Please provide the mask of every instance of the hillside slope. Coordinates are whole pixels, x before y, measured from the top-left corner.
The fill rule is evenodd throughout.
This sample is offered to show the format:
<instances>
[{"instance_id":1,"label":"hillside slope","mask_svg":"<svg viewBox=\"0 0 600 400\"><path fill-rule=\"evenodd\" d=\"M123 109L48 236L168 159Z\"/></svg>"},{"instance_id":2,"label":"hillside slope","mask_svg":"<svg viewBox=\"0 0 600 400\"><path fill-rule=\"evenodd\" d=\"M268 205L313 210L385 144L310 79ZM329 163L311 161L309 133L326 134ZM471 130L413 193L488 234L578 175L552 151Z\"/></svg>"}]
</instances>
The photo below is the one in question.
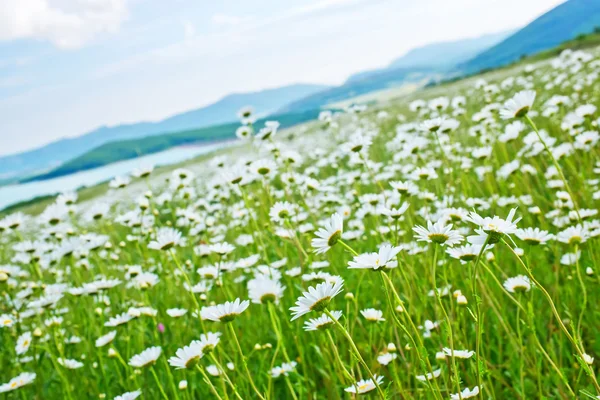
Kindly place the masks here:
<instances>
[{"instance_id":1,"label":"hillside slope","mask_svg":"<svg viewBox=\"0 0 600 400\"><path fill-rule=\"evenodd\" d=\"M512 34L514 30L483 35L478 37L446 42L439 42L426 45L412 49L402 56L394 60L387 66L383 68L360 72L350 76L345 83L351 83L368 78L386 71L388 72L402 68L428 68L435 67L438 69L451 68L470 59L481 52L500 42Z\"/></svg>"},{"instance_id":2,"label":"hillside slope","mask_svg":"<svg viewBox=\"0 0 600 400\"><path fill-rule=\"evenodd\" d=\"M231 122L237 119L236 112L245 105L252 105L259 114L263 116L274 112L281 107L295 100L327 88L325 85L297 84L279 88L250 93L231 94L208 106L176 115L158 122L146 122L108 127L102 127L77 137L62 139L37 149L18 154L0 157L0 179L29 175L39 172L48 171L97 147L110 142L139 138L166 133L199 128Z\"/></svg>"},{"instance_id":3,"label":"hillside slope","mask_svg":"<svg viewBox=\"0 0 600 400\"><path fill-rule=\"evenodd\" d=\"M518 60L524 56L529 55L552 48L579 35L592 32L596 27L600 27L600 0L569 0L536 19L526 26L503 41L462 64L457 68L467 73L473 73L483 70L505 65Z\"/></svg>"}]
</instances>

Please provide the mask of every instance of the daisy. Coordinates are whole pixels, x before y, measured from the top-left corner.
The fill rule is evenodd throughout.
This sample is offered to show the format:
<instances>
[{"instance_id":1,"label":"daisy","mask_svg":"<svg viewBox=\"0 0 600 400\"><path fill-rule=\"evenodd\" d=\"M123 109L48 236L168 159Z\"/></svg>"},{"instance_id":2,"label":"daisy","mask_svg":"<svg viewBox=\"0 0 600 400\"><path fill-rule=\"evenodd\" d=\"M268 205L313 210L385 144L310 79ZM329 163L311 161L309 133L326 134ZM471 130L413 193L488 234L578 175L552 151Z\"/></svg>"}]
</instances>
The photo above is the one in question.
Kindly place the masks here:
<instances>
[{"instance_id":1,"label":"daisy","mask_svg":"<svg viewBox=\"0 0 600 400\"><path fill-rule=\"evenodd\" d=\"M453 258L460 260L461 264L465 264L466 262L475 260L481 251L483 245L472 245L468 244L460 247L448 248L445 252Z\"/></svg>"},{"instance_id":2,"label":"daisy","mask_svg":"<svg viewBox=\"0 0 600 400\"><path fill-rule=\"evenodd\" d=\"M476 386L472 389L466 388L459 394L451 394L450 396L450 400L455 400L471 398L477 396L479 393L479 388L480 387Z\"/></svg>"},{"instance_id":3,"label":"daisy","mask_svg":"<svg viewBox=\"0 0 600 400\"><path fill-rule=\"evenodd\" d=\"M36 377L36 373L24 372L13 378L7 383L0 385L0 393L3 393L15 390L28 384L32 383Z\"/></svg>"},{"instance_id":4,"label":"daisy","mask_svg":"<svg viewBox=\"0 0 600 400\"><path fill-rule=\"evenodd\" d=\"M292 361L288 363L284 363L279 367L272 368L270 373L273 378L277 378L281 376L282 375L288 376L289 373L294 371L297 365L296 361Z\"/></svg>"},{"instance_id":5,"label":"daisy","mask_svg":"<svg viewBox=\"0 0 600 400\"><path fill-rule=\"evenodd\" d=\"M589 237L589 231L581 225L579 224L574 227L570 227L558 233L557 240L562 243L571 244L577 244L581 243L586 242Z\"/></svg>"},{"instance_id":6,"label":"daisy","mask_svg":"<svg viewBox=\"0 0 600 400\"><path fill-rule=\"evenodd\" d=\"M184 239L182 239L182 234L175 229L166 227L162 227L158 229L156 235L156 239L148 244L148 248L156 250L167 250L184 243Z\"/></svg>"},{"instance_id":7,"label":"daisy","mask_svg":"<svg viewBox=\"0 0 600 400\"><path fill-rule=\"evenodd\" d=\"M105 323L104 326L109 327L116 327L116 326L124 324L135 318L135 317L126 312L121 314L114 317L111 317L108 322Z\"/></svg>"},{"instance_id":8,"label":"daisy","mask_svg":"<svg viewBox=\"0 0 600 400\"><path fill-rule=\"evenodd\" d=\"M238 297L234 302L227 302L218 305L202 307L200 311L201 318L204 320L208 320L227 323L232 321L239 315L248 308L249 304L248 300L241 301Z\"/></svg>"},{"instance_id":9,"label":"daisy","mask_svg":"<svg viewBox=\"0 0 600 400\"><path fill-rule=\"evenodd\" d=\"M532 285L528 277L521 275L516 276L508 278L503 284L504 288L509 292L514 293L523 292L527 292L531 289Z\"/></svg>"},{"instance_id":10,"label":"daisy","mask_svg":"<svg viewBox=\"0 0 600 400\"><path fill-rule=\"evenodd\" d=\"M410 204L406 202L403 202L398 208L392 207L389 208L385 207L381 207L380 209L380 213L389 217L393 219L394 220L398 220L406 211L408 209Z\"/></svg>"},{"instance_id":11,"label":"daisy","mask_svg":"<svg viewBox=\"0 0 600 400\"><path fill-rule=\"evenodd\" d=\"M205 354L207 354L213 351L220 341L221 332L209 332L206 334L200 334L200 340L196 341L200 347L201 351Z\"/></svg>"},{"instance_id":12,"label":"daisy","mask_svg":"<svg viewBox=\"0 0 600 400\"><path fill-rule=\"evenodd\" d=\"M83 367L84 365L83 363L76 360L70 359L57 358L58 363L68 369L77 369Z\"/></svg>"},{"instance_id":13,"label":"daisy","mask_svg":"<svg viewBox=\"0 0 600 400\"><path fill-rule=\"evenodd\" d=\"M128 392L121 394L123 395L117 396L113 399L115 400L134 400L138 398L142 393L142 391L138 389L138 390L132 392Z\"/></svg>"},{"instance_id":14,"label":"daisy","mask_svg":"<svg viewBox=\"0 0 600 400\"><path fill-rule=\"evenodd\" d=\"M138 178L145 178L149 176L153 171L155 166L151 165L143 165L133 170L132 175Z\"/></svg>"},{"instance_id":15,"label":"daisy","mask_svg":"<svg viewBox=\"0 0 600 400\"><path fill-rule=\"evenodd\" d=\"M276 202L271 208L269 214L271 220L276 223L280 223L284 222L286 218L292 217L295 213L295 209L294 205L288 202Z\"/></svg>"},{"instance_id":16,"label":"daisy","mask_svg":"<svg viewBox=\"0 0 600 400\"><path fill-rule=\"evenodd\" d=\"M368 308L360 311L363 317L368 321L374 322L378 322L385 321L385 318L383 318L383 311L372 308Z\"/></svg>"},{"instance_id":17,"label":"daisy","mask_svg":"<svg viewBox=\"0 0 600 400\"><path fill-rule=\"evenodd\" d=\"M283 293L286 287L282 285L279 281L264 276L260 276L249 281L248 284L249 297L254 304L265 304L269 302L279 303L279 299L283 297Z\"/></svg>"},{"instance_id":18,"label":"daisy","mask_svg":"<svg viewBox=\"0 0 600 400\"><path fill-rule=\"evenodd\" d=\"M386 353L379 355L377 358L378 363L382 365L388 365L389 363L397 358L397 354L393 353Z\"/></svg>"},{"instance_id":19,"label":"daisy","mask_svg":"<svg viewBox=\"0 0 600 400\"><path fill-rule=\"evenodd\" d=\"M167 314L172 317L175 318L176 318L180 317L184 315L189 311L186 309L172 308L174 309L170 309L166 310Z\"/></svg>"},{"instance_id":20,"label":"daisy","mask_svg":"<svg viewBox=\"0 0 600 400\"><path fill-rule=\"evenodd\" d=\"M154 347L151 347L146 349L140 353L131 357L128 363L131 366L135 368L141 368L151 364L155 363L158 358L162 353L162 349L159 345Z\"/></svg>"},{"instance_id":21,"label":"daisy","mask_svg":"<svg viewBox=\"0 0 600 400\"><path fill-rule=\"evenodd\" d=\"M393 190L394 189L399 193L405 195L413 195L418 194L419 190L417 185L410 181L392 181L388 183L392 186Z\"/></svg>"},{"instance_id":22,"label":"daisy","mask_svg":"<svg viewBox=\"0 0 600 400\"><path fill-rule=\"evenodd\" d=\"M374 375L375 381L374 383L372 379L361 380L356 383L352 386L345 388L345 391L349 393L362 394L369 392L375 389L377 385L382 385L384 377L382 376Z\"/></svg>"},{"instance_id":23,"label":"daisy","mask_svg":"<svg viewBox=\"0 0 600 400\"><path fill-rule=\"evenodd\" d=\"M15 322L15 319L11 316L7 314L3 314L1 315L0 316L0 328L8 327L12 327Z\"/></svg>"},{"instance_id":24,"label":"daisy","mask_svg":"<svg viewBox=\"0 0 600 400\"><path fill-rule=\"evenodd\" d=\"M576 265L577 261L580 259L581 255L581 251L579 249L577 252L571 253L567 253L561 256L560 262L562 265L573 266L571 265Z\"/></svg>"},{"instance_id":25,"label":"daisy","mask_svg":"<svg viewBox=\"0 0 600 400\"><path fill-rule=\"evenodd\" d=\"M95 346L98 347L102 347L112 342L116 336L117 332L116 330L108 333L98 338L95 342Z\"/></svg>"},{"instance_id":26,"label":"daisy","mask_svg":"<svg viewBox=\"0 0 600 400\"><path fill-rule=\"evenodd\" d=\"M246 139L250 138L252 134L252 130L249 126L243 125L236 129L236 136L240 139Z\"/></svg>"},{"instance_id":27,"label":"daisy","mask_svg":"<svg viewBox=\"0 0 600 400\"><path fill-rule=\"evenodd\" d=\"M179 349L176 352L176 356L170 357L168 361L170 365L178 369L186 369L195 365L198 360L203 357L202 347L200 341L192 341L189 345Z\"/></svg>"},{"instance_id":28,"label":"daisy","mask_svg":"<svg viewBox=\"0 0 600 400\"><path fill-rule=\"evenodd\" d=\"M19 336L17 340L17 345L16 343L15 351L17 355L21 355L27 352L31 344L32 339L32 335L31 332L26 332Z\"/></svg>"},{"instance_id":29,"label":"daisy","mask_svg":"<svg viewBox=\"0 0 600 400\"><path fill-rule=\"evenodd\" d=\"M324 313L320 317L306 321L304 325L304 331L314 331L319 330L326 329L333 326L334 322L328 315ZM337 320L341 317L342 311L335 310L330 312L333 317Z\"/></svg>"},{"instance_id":30,"label":"daisy","mask_svg":"<svg viewBox=\"0 0 600 400\"><path fill-rule=\"evenodd\" d=\"M472 357L475 353L474 351L460 350L453 350L449 348L443 348L443 352L448 356L454 357L456 358L467 359Z\"/></svg>"},{"instance_id":31,"label":"daisy","mask_svg":"<svg viewBox=\"0 0 600 400\"><path fill-rule=\"evenodd\" d=\"M481 228L476 230L477 235L472 235L467 238L470 243L482 245L486 244L493 244L497 243L501 240L502 236L515 233L518 229L516 225L521 219L520 217L513 221L517 208L512 208L505 220L497 216L491 217L482 217L475 212L469 212L468 220L479 226Z\"/></svg>"},{"instance_id":32,"label":"daisy","mask_svg":"<svg viewBox=\"0 0 600 400\"><path fill-rule=\"evenodd\" d=\"M325 253L340 240L343 232L343 219L341 215L335 212L327 222L315 233L318 238L313 238L311 243L313 248L315 248L315 253L320 254Z\"/></svg>"},{"instance_id":33,"label":"daisy","mask_svg":"<svg viewBox=\"0 0 600 400\"><path fill-rule=\"evenodd\" d=\"M436 378L438 378L441 374L441 369L436 369L438 370L434 370L430 373L426 373L425 375L420 375L416 376L416 379L422 382Z\"/></svg>"},{"instance_id":34,"label":"daisy","mask_svg":"<svg viewBox=\"0 0 600 400\"><path fill-rule=\"evenodd\" d=\"M393 247L388 244L383 244L380 248L378 253L365 253L354 257L353 260L348 263L350 269L371 269L376 270L388 268L393 268L397 266L396 255L403 249L400 247Z\"/></svg>"},{"instance_id":35,"label":"daisy","mask_svg":"<svg viewBox=\"0 0 600 400\"><path fill-rule=\"evenodd\" d=\"M334 283L324 282L319 284L315 287L309 287L308 291L303 293L303 294L296 302L296 306L289 309L292 311L292 317L291 322L311 311L321 311L327 308L332 298L334 297L342 291L344 281L341 278Z\"/></svg>"},{"instance_id":36,"label":"daisy","mask_svg":"<svg viewBox=\"0 0 600 400\"><path fill-rule=\"evenodd\" d=\"M518 229L514 234L520 239L531 245L536 245L545 244L549 241L554 239L554 235L546 231L540 229L536 227L537 228L532 228Z\"/></svg>"},{"instance_id":37,"label":"daisy","mask_svg":"<svg viewBox=\"0 0 600 400\"><path fill-rule=\"evenodd\" d=\"M434 223L428 220L427 223L427 228L419 225L415 226L413 230L416 234L417 241L424 241L430 243L437 243L451 247L463 241L464 238L458 231L452 230L453 224L446 225L441 221Z\"/></svg>"},{"instance_id":38,"label":"daisy","mask_svg":"<svg viewBox=\"0 0 600 400\"><path fill-rule=\"evenodd\" d=\"M502 119L508 119L519 118L525 116L529 111L533 105L536 97L536 92L532 90L525 90L517 93L510 99L505 102L503 107L500 111L500 115Z\"/></svg>"},{"instance_id":39,"label":"daisy","mask_svg":"<svg viewBox=\"0 0 600 400\"><path fill-rule=\"evenodd\" d=\"M234 246L227 242L224 242L220 243L216 243L209 246L210 251L217 254L221 256L224 256L230 253L235 250L235 246Z\"/></svg>"}]
</instances>

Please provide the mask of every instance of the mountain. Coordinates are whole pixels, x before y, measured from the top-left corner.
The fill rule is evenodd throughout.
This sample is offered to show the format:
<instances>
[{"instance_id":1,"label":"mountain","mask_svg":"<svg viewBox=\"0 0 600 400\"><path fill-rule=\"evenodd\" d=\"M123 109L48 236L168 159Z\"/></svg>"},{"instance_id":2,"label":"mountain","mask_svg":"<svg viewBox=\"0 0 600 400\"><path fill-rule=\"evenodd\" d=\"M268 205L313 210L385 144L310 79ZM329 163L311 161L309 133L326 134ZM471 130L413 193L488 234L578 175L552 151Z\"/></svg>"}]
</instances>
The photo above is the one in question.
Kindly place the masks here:
<instances>
[{"instance_id":1,"label":"mountain","mask_svg":"<svg viewBox=\"0 0 600 400\"><path fill-rule=\"evenodd\" d=\"M371 92L388 88L400 86L407 83L420 82L438 76L443 71L436 67L419 67L417 68L407 68L385 69L374 71L361 79L355 79L349 80L342 85L318 92L291 103L278 111L281 113L296 113L324 107L328 104L344 100L365 94Z\"/></svg>"},{"instance_id":2,"label":"mountain","mask_svg":"<svg viewBox=\"0 0 600 400\"><path fill-rule=\"evenodd\" d=\"M388 68L409 67L440 65L453 66L470 59L482 52L499 43L515 32L514 30L500 32L489 34L477 37L454 41L435 43L427 45L411 50L401 57L391 62Z\"/></svg>"},{"instance_id":3,"label":"mountain","mask_svg":"<svg viewBox=\"0 0 600 400\"><path fill-rule=\"evenodd\" d=\"M236 121L238 109L251 104L260 116L269 115L290 102L327 88L327 86L310 84L296 84L283 87L255 92L231 94L212 104L205 107L178 114L158 122L145 122L107 127L102 127L77 137L62 139L37 149L13 155L0 157L0 180L21 177L51 170L62 164L106 143L198 128L221 124Z\"/></svg>"},{"instance_id":4,"label":"mountain","mask_svg":"<svg viewBox=\"0 0 600 400\"><path fill-rule=\"evenodd\" d=\"M436 70L451 69L455 66L472 58L478 54L500 42L515 32L514 30L483 35L478 37L446 42L438 42L415 48L409 51L404 55L394 60L387 66L383 68L369 71L360 72L349 77L345 83L350 83L358 81L386 71L390 71L404 69L430 69L434 67Z\"/></svg>"},{"instance_id":5,"label":"mountain","mask_svg":"<svg viewBox=\"0 0 600 400\"><path fill-rule=\"evenodd\" d=\"M236 139L235 130L241 125L238 121L224 124L164 134L155 135L148 137L109 142L93 149L82 155L66 162L51 171L24 179L20 182L28 182L53 178L68 175L75 172L92 169L116 162L135 158L145 155L159 152L177 146L182 146L204 142L226 141ZM266 118L256 120L253 125L257 131L266 125L267 120L274 119L278 121L281 129L290 127L308 121L316 119L320 111L315 109L299 113L270 115Z\"/></svg>"},{"instance_id":6,"label":"mountain","mask_svg":"<svg viewBox=\"0 0 600 400\"><path fill-rule=\"evenodd\" d=\"M565 41L570 40L580 35L590 33L600 26L600 0L568 0L534 20L526 26L496 45L481 53L470 60L459 65L459 69L467 73L474 73L486 69L493 68L511 63L525 56L555 47Z\"/></svg>"},{"instance_id":7,"label":"mountain","mask_svg":"<svg viewBox=\"0 0 600 400\"><path fill-rule=\"evenodd\" d=\"M300 112L317 108L336 102L365 94L374 91L402 85L409 83L416 83L438 78L453 70L456 65L469 59L478 53L494 45L510 35L514 31L507 31L451 42L440 42L413 49L384 68L357 73L349 77L342 85L314 93L293 102L282 108L279 112Z\"/></svg>"}]
</instances>

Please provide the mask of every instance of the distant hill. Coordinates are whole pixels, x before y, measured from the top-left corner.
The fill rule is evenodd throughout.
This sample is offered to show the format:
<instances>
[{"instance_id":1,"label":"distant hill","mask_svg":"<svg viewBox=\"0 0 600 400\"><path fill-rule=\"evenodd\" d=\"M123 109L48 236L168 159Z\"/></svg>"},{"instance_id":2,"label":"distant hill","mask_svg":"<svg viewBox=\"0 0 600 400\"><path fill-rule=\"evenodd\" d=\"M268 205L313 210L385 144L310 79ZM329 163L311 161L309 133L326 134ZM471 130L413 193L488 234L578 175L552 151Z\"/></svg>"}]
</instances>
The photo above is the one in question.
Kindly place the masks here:
<instances>
[{"instance_id":1,"label":"distant hill","mask_svg":"<svg viewBox=\"0 0 600 400\"><path fill-rule=\"evenodd\" d=\"M514 33L515 29L501 32L484 35L479 37L447 42L435 43L416 48L408 52L403 56L391 62L388 68L413 67L439 65L453 66L470 59L480 53L499 43Z\"/></svg>"},{"instance_id":2,"label":"distant hill","mask_svg":"<svg viewBox=\"0 0 600 400\"><path fill-rule=\"evenodd\" d=\"M600 0L568 0L536 19L526 26L501 42L478 55L466 62L459 65L459 69L467 73L473 73L483 70L505 65L518 60L524 56L529 55L555 47L564 42L580 35L592 32L596 27L600 27Z\"/></svg>"},{"instance_id":3,"label":"distant hill","mask_svg":"<svg viewBox=\"0 0 600 400\"><path fill-rule=\"evenodd\" d=\"M0 157L0 179L4 179L31 175L52 170L66 162L80 156L97 147L110 142L139 138L166 133L187 130L232 122L237 119L237 111L243 106L252 105L261 117L275 112L284 105L329 87L323 85L305 84L296 84L279 88L250 93L231 94L208 106L179 114L158 122L146 122L108 127L102 127L77 137L62 139L37 149L18 154Z\"/></svg>"},{"instance_id":4,"label":"distant hill","mask_svg":"<svg viewBox=\"0 0 600 400\"><path fill-rule=\"evenodd\" d=\"M472 58L478 54L500 42L515 32L515 30L510 30L501 32L483 35L478 37L446 42L439 42L430 44L410 50L404 55L392 61L387 67L379 69L361 72L353 75L347 79L346 83L352 83L386 71L397 70L401 68L405 69L430 68L435 67L439 70L446 69L450 69L455 66Z\"/></svg>"},{"instance_id":5,"label":"distant hill","mask_svg":"<svg viewBox=\"0 0 600 400\"><path fill-rule=\"evenodd\" d=\"M240 126L240 122L236 122L189 130L179 132L106 143L74 159L67 162L48 172L21 180L25 182L44 180L64 176L76 172L100 167L108 164L162 151L177 146L207 142L230 140L235 138L235 131ZM280 128L285 128L317 118L320 110L312 110L303 112L269 116L269 118L257 120L254 125L256 130L262 128L267 119L276 119L280 124Z\"/></svg>"},{"instance_id":6,"label":"distant hill","mask_svg":"<svg viewBox=\"0 0 600 400\"><path fill-rule=\"evenodd\" d=\"M410 68L384 69L370 74L362 79L350 80L340 86L324 90L290 103L279 111L283 113L292 112L298 112L320 108L328 104L344 100L371 92L396 86L400 86L406 83L423 81L441 74L442 70L436 67L419 67L417 68Z\"/></svg>"},{"instance_id":7,"label":"distant hill","mask_svg":"<svg viewBox=\"0 0 600 400\"><path fill-rule=\"evenodd\" d=\"M450 42L440 42L413 49L384 68L357 73L349 77L344 84L308 95L304 98L292 102L279 111L286 112L297 112L322 107L328 104L344 100L371 92L405 84L419 82L430 79L437 79L454 70L456 65L467 60L482 51L494 45L510 35L513 31L505 31L483 36Z\"/></svg>"}]
</instances>

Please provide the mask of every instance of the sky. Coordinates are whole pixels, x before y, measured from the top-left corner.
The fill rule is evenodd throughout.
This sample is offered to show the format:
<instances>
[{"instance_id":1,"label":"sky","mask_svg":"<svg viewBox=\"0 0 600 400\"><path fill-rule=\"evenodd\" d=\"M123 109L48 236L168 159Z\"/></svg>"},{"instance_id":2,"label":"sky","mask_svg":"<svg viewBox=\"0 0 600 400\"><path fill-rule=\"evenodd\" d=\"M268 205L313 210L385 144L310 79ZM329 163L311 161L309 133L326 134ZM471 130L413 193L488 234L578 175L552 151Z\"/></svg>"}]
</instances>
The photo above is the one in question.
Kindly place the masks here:
<instances>
[{"instance_id":1,"label":"sky","mask_svg":"<svg viewBox=\"0 0 600 400\"><path fill-rule=\"evenodd\" d=\"M207 105L232 92L248 92L295 83L341 84L352 73L383 66L413 48L429 43L454 40L521 27L564 0L152 0L0 0L0 156L41 146L63 137L77 136L101 126L144 121L156 121L177 113Z\"/></svg>"}]
</instances>

